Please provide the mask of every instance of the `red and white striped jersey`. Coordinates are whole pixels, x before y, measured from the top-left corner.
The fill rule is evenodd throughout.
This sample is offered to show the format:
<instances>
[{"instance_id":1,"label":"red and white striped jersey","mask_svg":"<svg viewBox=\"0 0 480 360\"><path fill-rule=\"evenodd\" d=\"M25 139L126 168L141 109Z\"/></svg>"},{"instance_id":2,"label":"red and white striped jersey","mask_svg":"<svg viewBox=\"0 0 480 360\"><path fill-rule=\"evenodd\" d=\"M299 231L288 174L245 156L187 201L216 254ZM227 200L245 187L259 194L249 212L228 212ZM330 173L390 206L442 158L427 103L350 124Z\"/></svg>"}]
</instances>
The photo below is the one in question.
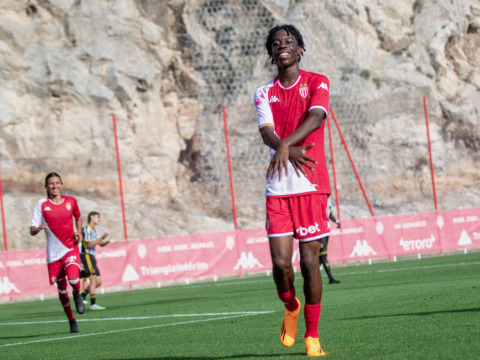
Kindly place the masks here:
<instances>
[{"instance_id":1,"label":"red and white striped jersey","mask_svg":"<svg viewBox=\"0 0 480 360\"><path fill-rule=\"evenodd\" d=\"M309 111L317 107L328 113L329 89L329 81L326 76L301 70L295 83L285 88L277 77L257 89L254 96L255 103L258 115L258 123L259 129L265 126L272 126L281 140L285 139L301 125L307 117ZM292 165L288 161L288 178L282 173L282 179L279 183L277 174L272 182L266 181L266 196L282 196L301 195L311 193L331 193L328 173L326 165L324 146L324 135L325 121L323 121L320 128L313 132L303 141L296 145L305 146L315 143L314 147L306 152L306 155L316 160L317 164L309 164L314 168L314 172L305 167L306 177L301 173L298 177ZM270 159L275 153L274 149L270 149Z\"/></svg>"},{"instance_id":2,"label":"red and white striped jersey","mask_svg":"<svg viewBox=\"0 0 480 360\"><path fill-rule=\"evenodd\" d=\"M38 201L34 210L34 214L30 226L38 227L42 224L48 224L48 228L44 229L47 240L47 263L53 262L61 258L75 247L75 233L73 219L78 220L81 216L76 199L70 196L63 196L62 202L58 203L54 203L47 198L44 198Z\"/></svg>"}]
</instances>

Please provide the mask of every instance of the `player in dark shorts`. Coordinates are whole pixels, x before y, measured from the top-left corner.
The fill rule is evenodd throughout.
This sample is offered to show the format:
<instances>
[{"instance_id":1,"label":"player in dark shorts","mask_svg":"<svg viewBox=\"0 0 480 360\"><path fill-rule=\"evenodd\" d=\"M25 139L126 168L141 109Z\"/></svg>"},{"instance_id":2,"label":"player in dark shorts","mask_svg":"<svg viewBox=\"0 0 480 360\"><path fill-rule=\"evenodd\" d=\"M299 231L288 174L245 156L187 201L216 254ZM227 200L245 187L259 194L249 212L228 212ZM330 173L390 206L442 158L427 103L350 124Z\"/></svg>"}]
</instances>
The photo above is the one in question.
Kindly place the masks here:
<instances>
[{"instance_id":1,"label":"player in dark shorts","mask_svg":"<svg viewBox=\"0 0 480 360\"><path fill-rule=\"evenodd\" d=\"M321 247L319 257L320 264L322 265L329 279L329 284L336 284L341 282L337 280L332 276L330 265L327 258L328 251L327 249L329 238L328 236L321 239ZM327 203L327 218L332 221L336 224L337 228L341 227L340 223L333 214L333 207L329 196Z\"/></svg>"}]
</instances>

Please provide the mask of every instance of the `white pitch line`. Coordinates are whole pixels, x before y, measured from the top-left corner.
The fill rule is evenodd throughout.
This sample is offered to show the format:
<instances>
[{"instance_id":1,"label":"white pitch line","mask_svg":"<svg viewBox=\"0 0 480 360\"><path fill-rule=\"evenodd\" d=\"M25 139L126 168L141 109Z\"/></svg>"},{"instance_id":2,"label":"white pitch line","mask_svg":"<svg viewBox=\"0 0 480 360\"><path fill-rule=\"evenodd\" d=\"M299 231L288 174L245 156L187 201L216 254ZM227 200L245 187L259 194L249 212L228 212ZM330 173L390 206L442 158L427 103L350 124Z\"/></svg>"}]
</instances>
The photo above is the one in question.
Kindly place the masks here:
<instances>
[{"instance_id":1,"label":"white pitch line","mask_svg":"<svg viewBox=\"0 0 480 360\"><path fill-rule=\"evenodd\" d=\"M80 319L76 318L77 322L109 321L132 320L140 320L157 319L164 318L187 317L216 316L229 315L242 315L246 316L251 315L258 315L270 313L274 311L259 311L255 312L235 312L215 313L193 314L178 314L164 315L152 316L130 317L101 318L89 319ZM1 326L27 325L47 324L52 323L63 323L67 320L51 320L49 321L23 322L0 323L0 327Z\"/></svg>"},{"instance_id":2,"label":"white pitch line","mask_svg":"<svg viewBox=\"0 0 480 360\"><path fill-rule=\"evenodd\" d=\"M384 269L374 270L370 270L355 272L351 272L341 273L341 276L348 275L362 275L370 273L377 273L390 272L399 271L422 270L426 270L434 268L442 267L457 266L461 266L476 265L480 264L480 262L473 262L465 263L467 262L463 262L461 263L444 264L434 265L430 265L420 266L401 268Z\"/></svg>"},{"instance_id":3,"label":"white pitch line","mask_svg":"<svg viewBox=\"0 0 480 360\"><path fill-rule=\"evenodd\" d=\"M232 316L225 316L217 318L210 319L196 320L180 322L169 324L162 324L129 329L113 330L102 332L98 332L89 334L75 335L65 336L67 337L45 339L25 342L0 345L0 348L5 347L31 344L72 339L75 338L117 333L124 332L153 329L156 328L172 326L190 324L204 322L219 320L230 319L234 318L254 315L259 314L264 314L274 312L272 311L258 312L236 313Z\"/></svg>"}]
</instances>

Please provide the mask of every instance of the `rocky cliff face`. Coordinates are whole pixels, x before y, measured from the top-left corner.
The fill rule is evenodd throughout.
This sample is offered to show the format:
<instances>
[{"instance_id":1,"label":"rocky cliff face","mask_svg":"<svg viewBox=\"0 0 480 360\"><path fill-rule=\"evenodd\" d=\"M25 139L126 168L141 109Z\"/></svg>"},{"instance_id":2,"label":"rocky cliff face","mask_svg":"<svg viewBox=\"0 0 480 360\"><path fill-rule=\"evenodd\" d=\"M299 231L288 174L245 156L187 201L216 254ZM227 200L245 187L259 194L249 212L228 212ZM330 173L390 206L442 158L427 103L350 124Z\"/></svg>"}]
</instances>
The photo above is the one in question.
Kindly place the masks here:
<instances>
[{"instance_id":1,"label":"rocky cliff face","mask_svg":"<svg viewBox=\"0 0 480 360\"><path fill-rule=\"evenodd\" d=\"M129 238L152 237L232 229L228 185L216 157L224 148L214 145L222 139L222 116L217 110L224 105L231 110L232 140L246 166L234 165L235 175L244 184L260 171L263 175L266 160L255 152L262 148L257 133L251 100L254 89L275 74L262 46L269 27L284 22L296 24L304 35L308 48L301 67L328 75L331 81L331 100L343 122L355 154L366 161L364 168L379 214L432 210L430 205L410 199L419 187L428 192L429 165L418 153L425 145L425 140L415 140L425 131L423 118L418 121L418 109L409 109L410 99L428 96L431 114L431 133L444 208L477 206L480 198L479 175L480 4L475 0L375 1L305 1L121 0L3 0L0 5L0 144L4 207L9 249L44 246L44 237L29 237L28 228L35 202L42 196L44 176L51 171L58 171L64 179L64 192L78 197L83 215L94 209L103 213L103 225L117 238L124 237L117 171L116 147L112 113L116 119ZM258 227L263 225L262 175L237 195L254 194L239 209L240 228ZM360 197L345 191L344 214L352 218L368 214ZM343 180L343 190L348 189L348 181Z\"/></svg>"}]
</instances>

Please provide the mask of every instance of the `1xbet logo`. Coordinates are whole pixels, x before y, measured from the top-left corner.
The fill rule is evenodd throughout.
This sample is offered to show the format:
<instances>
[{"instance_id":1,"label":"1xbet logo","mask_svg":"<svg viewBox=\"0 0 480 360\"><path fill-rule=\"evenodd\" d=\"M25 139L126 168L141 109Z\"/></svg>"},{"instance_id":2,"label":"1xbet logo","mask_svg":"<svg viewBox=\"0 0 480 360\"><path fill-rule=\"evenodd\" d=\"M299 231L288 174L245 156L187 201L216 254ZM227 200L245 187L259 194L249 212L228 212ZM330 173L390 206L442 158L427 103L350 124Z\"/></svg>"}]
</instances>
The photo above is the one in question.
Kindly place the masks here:
<instances>
[{"instance_id":1,"label":"1xbet logo","mask_svg":"<svg viewBox=\"0 0 480 360\"><path fill-rule=\"evenodd\" d=\"M309 234L314 234L318 232L321 232L321 229L320 229L318 224L316 222L315 225L312 225L307 228L308 227L300 227L297 229L296 230L297 235L303 237Z\"/></svg>"}]
</instances>

